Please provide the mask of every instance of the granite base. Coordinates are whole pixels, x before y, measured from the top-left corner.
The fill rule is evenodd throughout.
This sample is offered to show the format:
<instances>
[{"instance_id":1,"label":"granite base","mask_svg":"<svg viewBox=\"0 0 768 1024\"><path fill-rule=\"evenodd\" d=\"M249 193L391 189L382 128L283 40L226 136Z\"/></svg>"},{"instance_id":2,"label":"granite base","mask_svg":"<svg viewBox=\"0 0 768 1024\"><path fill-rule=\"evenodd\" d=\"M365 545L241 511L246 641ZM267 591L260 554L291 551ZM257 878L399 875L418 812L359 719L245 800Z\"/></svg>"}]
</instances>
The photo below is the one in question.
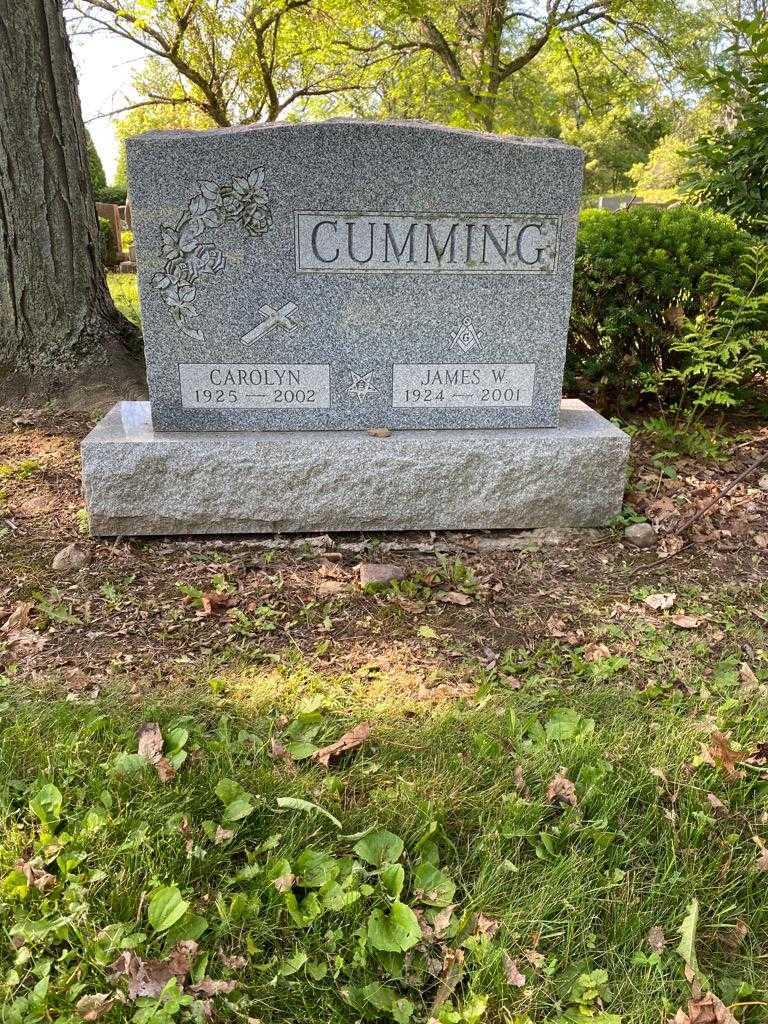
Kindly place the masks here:
<instances>
[{"instance_id":1,"label":"granite base","mask_svg":"<svg viewBox=\"0 0 768 1024\"><path fill-rule=\"evenodd\" d=\"M522 529L538 527L585 527L602 525L621 508L630 438L578 400L563 400L558 428L462 430L404 430L383 438L350 431L163 433L153 430L148 402L119 402L82 442L83 482L92 531L95 536L417 530Z\"/></svg>"}]
</instances>

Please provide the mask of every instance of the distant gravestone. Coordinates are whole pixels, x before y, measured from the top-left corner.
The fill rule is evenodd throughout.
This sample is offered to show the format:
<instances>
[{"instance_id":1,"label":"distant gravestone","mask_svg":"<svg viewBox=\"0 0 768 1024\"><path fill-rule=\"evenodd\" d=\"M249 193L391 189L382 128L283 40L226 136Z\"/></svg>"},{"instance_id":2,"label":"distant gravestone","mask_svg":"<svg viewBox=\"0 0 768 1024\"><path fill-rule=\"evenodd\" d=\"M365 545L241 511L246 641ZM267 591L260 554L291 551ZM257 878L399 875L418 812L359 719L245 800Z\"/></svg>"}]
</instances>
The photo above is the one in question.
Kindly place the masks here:
<instances>
[{"instance_id":1,"label":"distant gravestone","mask_svg":"<svg viewBox=\"0 0 768 1024\"><path fill-rule=\"evenodd\" d=\"M152 132L127 141L133 228L137 243L143 326L154 425L161 429L352 429L372 426L438 428L556 426L560 403L582 173L582 151L555 141L496 137L422 124L338 120L318 124L278 125L217 132Z\"/></svg>"}]
</instances>

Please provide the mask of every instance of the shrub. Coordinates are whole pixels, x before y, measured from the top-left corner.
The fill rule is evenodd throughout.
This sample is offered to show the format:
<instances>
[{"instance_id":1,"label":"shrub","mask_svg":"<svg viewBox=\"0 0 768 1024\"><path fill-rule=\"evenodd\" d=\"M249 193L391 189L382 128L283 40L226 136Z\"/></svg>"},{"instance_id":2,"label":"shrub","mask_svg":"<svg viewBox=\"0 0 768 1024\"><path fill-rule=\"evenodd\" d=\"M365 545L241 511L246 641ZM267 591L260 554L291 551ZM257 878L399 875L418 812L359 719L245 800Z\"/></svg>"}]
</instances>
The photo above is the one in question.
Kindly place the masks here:
<instances>
[{"instance_id":1,"label":"shrub","mask_svg":"<svg viewBox=\"0 0 768 1024\"><path fill-rule=\"evenodd\" d=\"M127 191L125 188L116 186L107 186L97 190L95 193L96 202L108 204L125 205L127 200Z\"/></svg>"},{"instance_id":2,"label":"shrub","mask_svg":"<svg viewBox=\"0 0 768 1024\"><path fill-rule=\"evenodd\" d=\"M102 264L106 267L111 268L115 267L118 263L116 242L114 238L112 228L110 223L106 218L98 217L99 231L99 250Z\"/></svg>"},{"instance_id":3,"label":"shrub","mask_svg":"<svg viewBox=\"0 0 768 1024\"><path fill-rule=\"evenodd\" d=\"M666 391L674 391L677 417L691 423L708 411L736 406L743 403L751 386L765 380L768 370L768 245L757 243L745 253L740 271L743 281L735 282L723 274L707 275L706 282L711 288L713 300L693 321L687 321L685 333L671 345L672 351L681 357L681 365L668 369L664 375L649 382L649 388L663 397Z\"/></svg>"},{"instance_id":4,"label":"shrub","mask_svg":"<svg viewBox=\"0 0 768 1024\"><path fill-rule=\"evenodd\" d=\"M667 209L638 206L617 213L601 210L583 210L579 225L566 383L580 394L588 393L600 406L622 411L639 403L642 390L651 379L660 379L667 370L681 365L682 354L673 351L673 343L681 337L687 321L692 321L712 304L712 274L719 273L734 278L751 239L726 216L701 209L684 206Z\"/></svg>"}]
</instances>

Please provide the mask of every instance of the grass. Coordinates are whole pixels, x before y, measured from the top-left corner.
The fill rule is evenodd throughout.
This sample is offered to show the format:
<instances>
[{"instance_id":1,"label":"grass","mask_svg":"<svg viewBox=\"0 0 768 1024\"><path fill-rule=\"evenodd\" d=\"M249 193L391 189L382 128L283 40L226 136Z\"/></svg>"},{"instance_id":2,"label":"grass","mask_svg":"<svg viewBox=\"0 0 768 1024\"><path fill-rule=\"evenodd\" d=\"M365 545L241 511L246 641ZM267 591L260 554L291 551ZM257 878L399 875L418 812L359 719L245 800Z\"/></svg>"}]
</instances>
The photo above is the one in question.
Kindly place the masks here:
<instances>
[{"instance_id":1,"label":"grass","mask_svg":"<svg viewBox=\"0 0 768 1024\"><path fill-rule=\"evenodd\" d=\"M107 283L114 302L119 311L128 319L140 327L140 316L137 276L133 274L107 273Z\"/></svg>"},{"instance_id":2,"label":"grass","mask_svg":"<svg viewBox=\"0 0 768 1024\"><path fill-rule=\"evenodd\" d=\"M43 694L21 698L13 674L2 677L0 733L0 971L4 1022L75 1021L79 1000L102 993L103 1021L202 1021L207 997L218 1020L256 1022L428 1021L445 1023L582 1021L662 1024L690 995L684 964L697 956L699 976L746 1022L766 1021L768 903L755 840L767 838L768 774L758 763L737 771L700 753L714 729L733 733L732 747L750 754L766 737L765 682L744 688L737 658L708 662L706 646L686 637L677 652L659 631L648 629L637 645L656 681L643 692L625 685L621 659L587 660L584 649L547 641L533 651L507 651L499 667L477 670L478 692L438 710L406 706L379 686L373 699L361 678L352 687L300 660L209 680L157 705L108 697L77 705ZM163 996L110 1002L127 985L107 968L127 948L143 961L166 959L185 937L198 943L192 974L170 982ZM137 727L158 721L175 776L166 782L137 749ZM365 719L373 728L368 742L323 767L312 762L312 753ZM193 986L205 977L237 985L210 998ZM645 938L651 928L663 928L667 944L654 952ZM685 919L690 948L676 951ZM551 787L558 775L564 800L555 800ZM768 676L758 649L758 677ZM673 670L678 652L686 668Z\"/></svg>"}]
</instances>

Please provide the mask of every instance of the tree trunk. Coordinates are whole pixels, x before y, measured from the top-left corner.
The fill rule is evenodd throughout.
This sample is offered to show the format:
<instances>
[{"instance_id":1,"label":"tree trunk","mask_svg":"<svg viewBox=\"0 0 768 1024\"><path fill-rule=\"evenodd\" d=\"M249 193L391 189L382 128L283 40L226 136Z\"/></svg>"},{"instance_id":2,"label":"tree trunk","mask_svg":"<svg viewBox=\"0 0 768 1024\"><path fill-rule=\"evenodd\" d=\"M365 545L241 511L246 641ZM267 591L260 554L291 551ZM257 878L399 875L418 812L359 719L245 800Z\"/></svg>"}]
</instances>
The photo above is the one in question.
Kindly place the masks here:
<instances>
[{"instance_id":1,"label":"tree trunk","mask_svg":"<svg viewBox=\"0 0 768 1024\"><path fill-rule=\"evenodd\" d=\"M74 69L60 0L0 0L0 399L65 399L104 385L114 393L143 379L140 332L116 310L107 288L100 257L98 224L88 169L88 155Z\"/></svg>"}]
</instances>

